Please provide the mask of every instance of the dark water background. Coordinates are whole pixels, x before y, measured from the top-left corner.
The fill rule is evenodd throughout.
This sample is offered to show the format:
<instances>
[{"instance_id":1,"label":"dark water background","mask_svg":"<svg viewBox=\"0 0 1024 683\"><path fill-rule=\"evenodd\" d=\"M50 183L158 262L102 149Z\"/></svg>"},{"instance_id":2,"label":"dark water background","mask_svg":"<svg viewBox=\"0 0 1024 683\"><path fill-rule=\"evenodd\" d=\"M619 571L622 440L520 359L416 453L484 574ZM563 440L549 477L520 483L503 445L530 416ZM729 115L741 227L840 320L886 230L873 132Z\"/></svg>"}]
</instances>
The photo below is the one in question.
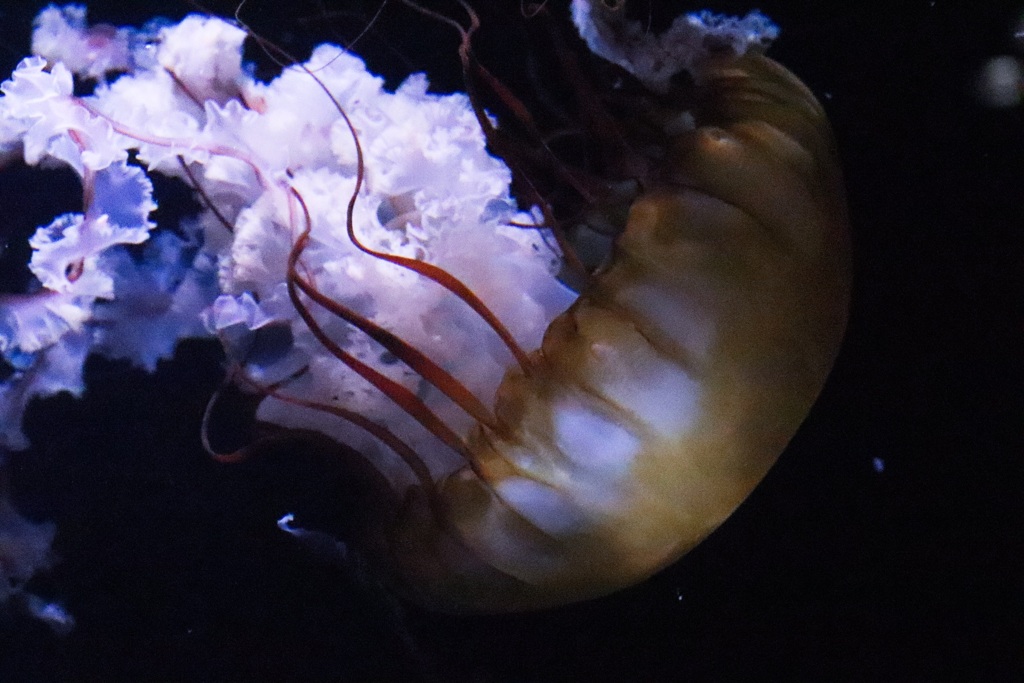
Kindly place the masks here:
<instances>
[{"instance_id":1,"label":"dark water background","mask_svg":"<svg viewBox=\"0 0 1024 683\"><path fill-rule=\"evenodd\" d=\"M198 420L221 376L221 355L209 343L187 343L152 376L113 362L94 360L87 365L88 391L81 401L62 396L33 405L25 423L34 448L11 459L9 479L26 515L57 521L60 564L31 584L35 592L63 602L79 623L69 637L57 638L44 625L13 613L0 617L0 681L425 680L429 681L1020 680L1024 677L1024 395L1024 251L1024 109L992 110L977 103L971 84L986 58L1016 51L1011 35L1024 2L905 1L884 12L862 4L780 1L759 4L784 30L771 54L801 76L823 101L836 130L846 173L854 234L856 279L850 334L831 380L807 422L767 479L727 523L689 556L641 586L592 603L521 616L464 618L430 614L395 601L366 570L311 556L273 525L287 511L331 528L346 477L335 461L310 454L279 453L231 467L212 463L198 445ZM438 91L461 89L453 34L392 2L355 49L394 84L409 71L427 70ZM323 40L352 41L377 9L377 2L352 2L324 19L325 3L252 0L242 13L253 28L304 57L309 46ZM516 2L489 2L478 47L481 57L532 104L552 95L541 46L526 39ZM80 202L73 180L27 174L0 176L0 213L9 234L28 231ZM44 3L14 1L0 7L0 62L6 75L27 48L30 20ZM92 20L136 25L155 15L181 18L186 3L92 3ZM708 7L741 13L749 6L733 2ZM680 4L655 2L655 20ZM18 278L5 260L4 283ZM212 9L231 13L232 4L216 2Z\"/></svg>"}]
</instances>

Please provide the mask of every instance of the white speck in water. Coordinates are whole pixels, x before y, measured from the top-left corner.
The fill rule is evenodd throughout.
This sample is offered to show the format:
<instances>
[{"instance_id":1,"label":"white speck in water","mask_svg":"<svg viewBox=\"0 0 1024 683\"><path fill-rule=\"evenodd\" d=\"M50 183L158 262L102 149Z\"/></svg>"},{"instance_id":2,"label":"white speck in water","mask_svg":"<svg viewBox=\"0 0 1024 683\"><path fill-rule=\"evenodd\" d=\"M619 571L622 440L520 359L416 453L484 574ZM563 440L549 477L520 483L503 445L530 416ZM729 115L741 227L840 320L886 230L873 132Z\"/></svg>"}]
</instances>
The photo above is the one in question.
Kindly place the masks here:
<instances>
[{"instance_id":1,"label":"white speck in water","mask_svg":"<svg viewBox=\"0 0 1024 683\"><path fill-rule=\"evenodd\" d=\"M885 462L882 458L876 457L872 459L872 466L876 473L882 473L885 468Z\"/></svg>"},{"instance_id":2,"label":"white speck in water","mask_svg":"<svg viewBox=\"0 0 1024 683\"><path fill-rule=\"evenodd\" d=\"M28 610L31 614L45 623L59 636L67 636L75 626L75 618L56 602L47 602L34 594L26 594L26 603Z\"/></svg>"}]
</instances>

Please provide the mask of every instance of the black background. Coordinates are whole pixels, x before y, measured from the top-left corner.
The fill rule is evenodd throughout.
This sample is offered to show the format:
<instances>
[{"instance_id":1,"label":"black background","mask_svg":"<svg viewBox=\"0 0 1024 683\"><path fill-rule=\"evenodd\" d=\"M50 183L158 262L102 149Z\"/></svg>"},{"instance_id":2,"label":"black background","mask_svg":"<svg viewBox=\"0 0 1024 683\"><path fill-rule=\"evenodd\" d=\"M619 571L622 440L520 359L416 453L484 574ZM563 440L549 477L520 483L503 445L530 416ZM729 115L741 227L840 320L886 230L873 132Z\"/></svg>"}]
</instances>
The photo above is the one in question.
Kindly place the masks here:
<instances>
[{"instance_id":1,"label":"black background","mask_svg":"<svg viewBox=\"0 0 1024 683\"><path fill-rule=\"evenodd\" d=\"M302 453L276 454L232 466L215 464L198 446L198 424L205 402L221 378L221 355L211 344L189 342L152 377L119 363L93 359L87 366L88 389L82 401L60 396L31 406L25 424L34 447L9 459L8 477L20 507L33 518L57 521L59 565L33 582L35 592L63 602L79 623L66 638L15 612L0 615L0 681L101 680L437 680L441 681L680 680L1020 680L1024 673L1024 495L1022 305L1024 198L1024 109L988 110L973 97L972 82L986 58L1015 51L1012 33L1024 3L903 1L896 10L874 10L866 3L760 2L784 32L770 54L800 75L824 102L836 130L847 179L855 247L855 291L849 335L831 380L807 422L767 479L727 523L689 556L639 587L583 605L519 616L465 618L431 614L398 602L363 569L312 556L273 525L285 511L330 530L345 476L335 461ZM461 88L453 34L392 2L354 48L393 83L410 70L427 70L438 91ZM316 40L352 41L378 8L376 2L342 4L345 12L325 19L321 3L252 0L241 12L254 29L302 56ZM79 203L74 182L0 174L0 214L9 240ZM518 1L488 3L478 49L487 64L525 96L545 88L526 66L532 47L519 33ZM0 57L5 75L27 50L30 21L43 2L6 2L0 10ZM137 25L156 14L178 19L189 10L184 2L92 3L92 20ZM740 3L715 3L709 8L743 13ZM654 2L655 22L675 4ZM5 286L18 280L8 259ZM215 11L232 12L231 3L209 3Z\"/></svg>"}]
</instances>

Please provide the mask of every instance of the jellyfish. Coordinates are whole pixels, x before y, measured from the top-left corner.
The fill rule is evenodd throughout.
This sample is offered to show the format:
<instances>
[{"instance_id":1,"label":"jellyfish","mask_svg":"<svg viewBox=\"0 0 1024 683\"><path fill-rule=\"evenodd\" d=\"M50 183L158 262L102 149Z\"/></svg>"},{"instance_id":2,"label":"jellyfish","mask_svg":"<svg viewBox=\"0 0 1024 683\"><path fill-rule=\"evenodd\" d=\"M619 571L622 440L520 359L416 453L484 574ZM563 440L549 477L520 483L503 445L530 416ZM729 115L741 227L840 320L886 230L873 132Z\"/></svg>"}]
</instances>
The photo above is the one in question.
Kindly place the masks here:
<instances>
[{"instance_id":1,"label":"jellyfish","mask_svg":"<svg viewBox=\"0 0 1024 683\"><path fill-rule=\"evenodd\" d=\"M81 363L90 352L123 357L149 369L183 337L215 336L228 352L230 382L260 399L254 419L305 439L331 442L378 503L354 540L398 592L435 610L490 613L536 609L599 597L642 581L675 561L719 526L761 480L802 422L825 382L844 332L849 285L846 214L835 149L823 110L798 78L763 54L778 29L759 13L736 19L706 12L682 15L661 35L646 31L617 4L574 0L571 21L616 88L594 100L582 79L577 93L589 135L609 161L595 172L557 154L509 90L472 55L477 16L467 4L465 23L406 2L458 30L469 94L436 95L423 74L412 75L390 93L355 54L326 44L267 83L258 80L242 66L243 27L199 14L137 31L88 28L81 8L46 8L36 23L37 56L25 59L1 89L0 147L34 164L66 164L82 179L83 211L58 217L32 237L35 290L3 300L0 351L13 370L3 386L6 446L25 445L16 425L29 397L81 387ZM170 230L154 225L152 173L176 178L191 188L204 211ZM479 102L484 91L502 101L528 135L509 136ZM572 211L553 209L549 183L571 186ZM73 75L98 81L90 95L76 94ZM567 229L560 217L577 210L585 217ZM259 450L215 454L226 462ZM567 78L580 75L567 57ZM82 49L106 51L85 60Z\"/></svg>"}]
</instances>

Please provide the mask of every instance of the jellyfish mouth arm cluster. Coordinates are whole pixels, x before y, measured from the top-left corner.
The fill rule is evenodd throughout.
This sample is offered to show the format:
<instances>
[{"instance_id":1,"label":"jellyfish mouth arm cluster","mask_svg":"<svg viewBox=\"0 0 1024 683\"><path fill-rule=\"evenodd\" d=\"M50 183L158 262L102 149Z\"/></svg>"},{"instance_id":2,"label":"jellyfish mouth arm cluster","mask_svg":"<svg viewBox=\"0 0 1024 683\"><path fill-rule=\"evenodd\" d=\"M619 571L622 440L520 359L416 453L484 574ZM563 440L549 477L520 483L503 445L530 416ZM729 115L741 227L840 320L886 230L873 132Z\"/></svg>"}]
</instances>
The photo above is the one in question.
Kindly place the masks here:
<instances>
[{"instance_id":1,"label":"jellyfish mouth arm cluster","mask_svg":"<svg viewBox=\"0 0 1024 683\"><path fill-rule=\"evenodd\" d=\"M513 226L538 223L536 216L519 211L510 195L508 167L487 153L483 135L465 95L432 95L424 75L413 75L395 92L387 92L357 57L329 44L270 83L257 82L243 67L240 50L247 33L220 19L193 15L174 26L159 22L140 30L87 26L83 7L47 8L37 19L33 42L37 56L25 59L3 86L0 102L0 147L8 163L73 168L82 184L82 211L58 217L32 235L31 283L0 298L0 348L5 370L0 387L3 448L20 449L29 445L19 426L28 401L63 391L82 393L82 365L91 353L126 359L151 371L185 337L217 336L224 343L243 387L265 395L257 419L295 430L317 430L363 451L396 490L441 476L462 464L461 458L329 350L327 340L430 408L451 429L466 432L474 419L341 315L341 310L400 339L406 349L420 349L445 373L458 366L463 392L485 401L513 357L506 342L450 291L376 255L443 266L453 280L504 323L506 336L535 347L547 323L575 297L554 278L559 256L547 231ZM191 188L203 211L176 224L156 227L150 217L157 204L150 177L153 173L178 179ZM416 473L379 435L399 434L430 470ZM94 88L87 96L76 95L75 76ZM351 216L345 205L358 198Z\"/></svg>"},{"instance_id":2,"label":"jellyfish mouth arm cluster","mask_svg":"<svg viewBox=\"0 0 1024 683\"><path fill-rule=\"evenodd\" d=\"M21 63L0 97L0 148L21 152L26 164L67 164L82 178L84 212L60 217L33 237L33 289L1 301L0 352L14 371L0 389L6 424L17 424L30 396L81 388L81 363L89 353L105 353L151 368L184 336L216 336L224 345L240 385L263 396L256 418L299 433L314 432L354 449L389 512L366 529L366 552L407 596L433 608L451 611L502 611L540 608L596 597L636 583L674 561L719 526L763 477L803 420L826 379L844 330L849 276L844 199L829 127L820 106L796 77L760 53L776 29L759 14L741 20L690 14L661 37L646 36L609 4L575 0L572 15L590 49L635 77L645 102L623 126L626 142L645 147L654 130L662 150L647 162L610 259L577 295L558 282L558 247L539 212L521 213L510 194L511 171L488 153L477 106L461 95L433 96L421 74L388 93L357 57L327 44L268 84L255 81L241 65L243 30L218 19L198 16L139 32L105 30L92 41L81 8L47 8L36 22L37 56ZM177 226L154 226L148 217L156 205L149 173L175 177L190 186L205 210ZM91 96L76 96L66 64L99 83ZM24 437L8 428L6 447L24 446ZM54 360L60 373L34 384ZM680 70L692 75L687 89L672 78ZM76 44L104 54L85 60Z\"/></svg>"}]
</instances>

